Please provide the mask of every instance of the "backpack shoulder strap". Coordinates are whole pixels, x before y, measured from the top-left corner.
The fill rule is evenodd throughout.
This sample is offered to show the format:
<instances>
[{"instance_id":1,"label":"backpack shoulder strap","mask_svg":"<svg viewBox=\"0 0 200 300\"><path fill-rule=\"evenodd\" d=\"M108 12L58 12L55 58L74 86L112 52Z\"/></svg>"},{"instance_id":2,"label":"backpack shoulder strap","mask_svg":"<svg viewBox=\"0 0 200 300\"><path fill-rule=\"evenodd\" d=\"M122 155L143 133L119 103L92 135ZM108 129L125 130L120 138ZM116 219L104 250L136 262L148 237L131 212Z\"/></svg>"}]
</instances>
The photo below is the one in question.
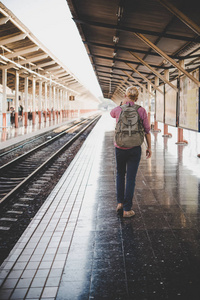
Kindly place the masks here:
<instances>
[{"instance_id":1,"label":"backpack shoulder strap","mask_svg":"<svg viewBox=\"0 0 200 300\"><path fill-rule=\"evenodd\" d=\"M130 106L126 104L120 106L123 112L123 108L124 109L128 107L130 107L137 110L142 106L135 104L132 106Z\"/></svg>"},{"instance_id":2,"label":"backpack shoulder strap","mask_svg":"<svg viewBox=\"0 0 200 300\"><path fill-rule=\"evenodd\" d=\"M137 104L134 104L134 106L136 107L137 111L141 106Z\"/></svg>"}]
</instances>

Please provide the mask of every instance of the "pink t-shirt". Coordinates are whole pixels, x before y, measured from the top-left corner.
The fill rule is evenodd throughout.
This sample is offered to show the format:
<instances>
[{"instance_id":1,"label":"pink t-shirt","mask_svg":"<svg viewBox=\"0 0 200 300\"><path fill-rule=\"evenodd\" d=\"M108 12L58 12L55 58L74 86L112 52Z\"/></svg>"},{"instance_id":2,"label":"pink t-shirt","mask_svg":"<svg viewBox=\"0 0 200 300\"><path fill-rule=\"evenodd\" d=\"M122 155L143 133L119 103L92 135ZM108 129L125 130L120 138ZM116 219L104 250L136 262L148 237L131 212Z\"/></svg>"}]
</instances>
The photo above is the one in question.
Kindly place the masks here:
<instances>
[{"instance_id":1,"label":"pink t-shirt","mask_svg":"<svg viewBox=\"0 0 200 300\"><path fill-rule=\"evenodd\" d=\"M146 135L147 134L150 132L150 127L147 114L145 109L142 107L141 106L138 110L138 112L143 124ZM119 117L122 110L120 106L116 106L110 113L111 117L116 118L116 124L118 121ZM127 106L128 105L130 104L132 107L134 104L134 102L130 101L126 101ZM131 149L129 148L123 148L116 145L118 144L114 143L115 147L122 149Z\"/></svg>"}]
</instances>

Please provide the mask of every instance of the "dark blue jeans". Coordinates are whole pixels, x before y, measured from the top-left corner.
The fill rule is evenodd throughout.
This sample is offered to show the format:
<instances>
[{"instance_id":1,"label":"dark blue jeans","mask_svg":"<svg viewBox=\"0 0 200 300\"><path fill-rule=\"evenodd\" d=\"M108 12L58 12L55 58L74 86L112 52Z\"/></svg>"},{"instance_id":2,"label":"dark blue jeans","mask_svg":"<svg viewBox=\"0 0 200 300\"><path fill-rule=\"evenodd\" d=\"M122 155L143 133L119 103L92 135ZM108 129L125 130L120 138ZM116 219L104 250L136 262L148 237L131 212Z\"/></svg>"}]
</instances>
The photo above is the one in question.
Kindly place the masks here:
<instances>
[{"instance_id":1,"label":"dark blue jeans","mask_svg":"<svg viewBox=\"0 0 200 300\"><path fill-rule=\"evenodd\" d=\"M117 189L117 202L119 203L123 203L123 207L125 211L127 211L131 210L132 205L132 201L134 193L135 185L135 181L138 168L141 157L141 146L138 146L133 148L125 150L117 148L115 148L116 153L117 175L116 179ZM126 184L125 181L125 176L126 178Z\"/></svg>"}]
</instances>

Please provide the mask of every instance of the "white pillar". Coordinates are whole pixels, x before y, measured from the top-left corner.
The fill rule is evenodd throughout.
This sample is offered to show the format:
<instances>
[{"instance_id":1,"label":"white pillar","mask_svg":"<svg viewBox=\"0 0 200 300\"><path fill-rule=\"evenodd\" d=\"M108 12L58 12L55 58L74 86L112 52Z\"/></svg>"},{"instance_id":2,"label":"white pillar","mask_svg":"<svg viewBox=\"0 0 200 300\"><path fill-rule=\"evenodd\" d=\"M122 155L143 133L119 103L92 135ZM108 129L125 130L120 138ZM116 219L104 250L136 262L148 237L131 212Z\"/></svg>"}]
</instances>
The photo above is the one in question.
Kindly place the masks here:
<instances>
[{"instance_id":1,"label":"white pillar","mask_svg":"<svg viewBox=\"0 0 200 300\"><path fill-rule=\"evenodd\" d=\"M66 118L68 115L68 94L66 90L65 92L65 112Z\"/></svg>"},{"instance_id":2,"label":"white pillar","mask_svg":"<svg viewBox=\"0 0 200 300\"><path fill-rule=\"evenodd\" d=\"M36 80L37 79L33 78L32 83L32 93L33 107L33 112L37 111L36 110L35 94L36 84Z\"/></svg>"},{"instance_id":3,"label":"white pillar","mask_svg":"<svg viewBox=\"0 0 200 300\"><path fill-rule=\"evenodd\" d=\"M61 110L60 109L60 99L59 94L60 96L59 90L57 87L57 100L56 98L57 102L56 100L57 106L57 111Z\"/></svg>"},{"instance_id":4,"label":"white pillar","mask_svg":"<svg viewBox=\"0 0 200 300\"><path fill-rule=\"evenodd\" d=\"M25 124L23 125L27 126L28 124L28 77L25 77L25 92L24 97L25 95L24 104L25 120Z\"/></svg>"},{"instance_id":5,"label":"white pillar","mask_svg":"<svg viewBox=\"0 0 200 300\"><path fill-rule=\"evenodd\" d=\"M40 79L39 84L39 89L38 104L38 111L39 123L41 123L41 118L42 104L42 82Z\"/></svg>"},{"instance_id":6,"label":"white pillar","mask_svg":"<svg viewBox=\"0 0 200 300\"><path fill-rule=\"evenodd\" d=\"M53 88L53 121L55 118L55 108L56 102L55 104L56 100L56 89L54 85Z\"/></svg>"},{"instance_id":7,"label":"white pillar","mask_svg":"<svg viewBox=\"0 0 200 300\"><path fill-rule=\"evenodd\" d=\"M56 104L56 88L57 87L53 86L53 109L55 112Z\"/></svg>"},{"instance_id":8,"label":"white pillar","mask_svg":"<svg viewBox=\"0 0 200 300\"><path fill-rule=\"evenodd\" d=\"M62 94L62 90L60 90L60 111L62 111L63 107L63 101Z\"/></svg>"},{"instance_id":9,"label":"white pillar","mask_svg":"<svg viewBox=\"0 0 200 300\"><path fill-rule=\"evenodd\" d=\"M3 122L2 126L5 127L7 126L6 118L7 110L7 95L6 91L7 83L7 69L2 69L2 79L3 91L2 108L2 112Z\"/></svg>"},{"instance_id":10,"label":"white pillar","mask_svg":"<svg viewBox=\"0 0 200 300\"><path fill-rule=\"evenodd\" d=\"M18 71L16 71L15 78L15 127L18 128L18 119L19 103L19 75Z\"/></svg>"},{"instance_id":11,"label":"white pillar","mask_svg":"<svg viewBox=\"0 0 200 300\"><path fill-rule=\"evenodd\" d=\"M165 124L165 119L164 122L164 135L162 136L167 137L171 136L170 135L168 132L168 126L169 125ZM165 70L164 73L165 80L166 78L169 82L169 70Z\"/></svg>"},{"instance_id":12,"label":"white pillar","mask_svg":"<svg viewBox=\"0 0 200 300\"><path fill-rule=\"evenodd\" d=\"M152 84L148 83L148 93L149 91L148 96L148 119L150 125L151 123L151 93L150 95L151 89L151 85Z\"/></svg>"},{"instance_id":13,"label":"white pillar","mask_svg":"<svg viewBox=\"0 0 200 300\"><path fill-rule=\"evenodd\" d=\"M47 117L47 82L45 82L45 94L44 109L44 120L46 123Z\"/></svg>"},{"instance_id":14,"label":"white pillar","mask_svg":"<svg viewBox=\"0 0 200 300\"><path fill-rule=\"evenodd\" d=\"M47 93L47 82L45 82L45 97L44 106L44 110L47 111L47 100L48 102Z\"/></svg>"},{"instance_id":15,"label":"white pillar","mask_svg":"<svg viewBox=\"0 0 200 300\"><path fill-rule=\"evenodd\" d=\"M32 85L32 106L33 104L32 113L32 124L35 124L35 120L36 108L36 103L35 94L36 84L36 80L33 76Z\"/></svg>"},{"instance_id":16,"label":"white pillar","mask_svg":"<svg viewBox=\"0 0 200 300\"><path fill-rule=\"evenodd\" d=\"M151 85L148 81L148 93L149 91L148 96L148 111L150 114L151 110L151 93L150 95L151 91Z\"/></svg>"},{"instance_id":17,"label":"white pillar","mask_svg":"<svg viewBox=\"0 0 200 300\"><path fill-rule=\"evenodd\" d=\"M146 92L146 85L143 85L143 105L146 110L147 110L146 103L146 97L147 99Z\"/></svg>"},{"instance_id":18,"label":"white pillar","mask_svg":"<svg viewBox=\"0 0 200 300\"><path fill-rule=\"evenodd\" d=\"M51 120L51 116L52 104L52 91L51 78L50 78L49 93L49 120Z\"/></svg>"},{"instance_id":19,"label":"white pillar","mask_svg":"<svg viewBox=\"0 0 200 300\"><path fill-rule=\"evenodd\" d=\"M178 126L177 130L178 128L178 140L176 144L187 144L188 142L184 139L183 134L183 128L179 128ZM185 62L184 60L180 60L179 63L180 66L184 69L185 69ZM179 76L183 73L179 70L179 72L178 70ZM180 102L177 104L180 105ZM180 109L180 107L177 108Z\"/></svg>"},{"instance_id":20,"label":"white pillar","mask_svg":"<svg viewBox=\"0 0 200 300\"><path fill-rule=\"evenodd\" d=\"M160 132L162 130L158 129L158 123L156 119L156 109L157 105L156 96L155 98L155 105L154 120L154 131L156 131ZM155 83L156 87L159 87L159 77L156 76L155 79ZM156 95L158 91L156 89Z\"/></svg>"}]
</instances>

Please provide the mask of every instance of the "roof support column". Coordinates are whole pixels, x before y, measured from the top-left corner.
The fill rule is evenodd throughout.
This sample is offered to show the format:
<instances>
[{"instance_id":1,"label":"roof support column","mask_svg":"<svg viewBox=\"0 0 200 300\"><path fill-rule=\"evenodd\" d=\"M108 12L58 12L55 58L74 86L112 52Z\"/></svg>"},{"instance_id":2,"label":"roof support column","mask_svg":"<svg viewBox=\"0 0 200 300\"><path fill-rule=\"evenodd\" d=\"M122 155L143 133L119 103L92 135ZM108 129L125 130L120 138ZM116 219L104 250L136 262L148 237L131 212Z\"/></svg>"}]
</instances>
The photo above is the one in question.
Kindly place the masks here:
<instances>
[{"instance_id":1,"label":"roof support column","mask_svg":"<svg viewBox=\"0 0 200 300\"><path fill-rule=\"evenodd\" d=\"M16 71L15 78L15 128L18 128L18 117L19 101L19 73L20 72Z\"/></svg>"},{"instance_id":2,"label":"roof support column","mask_svg":"<svg viewBox=\"0 0 200 300\"><path fill-rule=\"evenodd\" d=\"M62 91L63 105L63 118L65 118L65 106L66 108L65 103L65 92L63 89Z\"/></svg>"},{"instance_id":3,"label":"roof support column","mask_svg":"<svg viewBox=\"0 0 200 300\"><path fill-rule=\"evenodd\" d=\"M148 119L150 125L151 123L151 85L148 81Z\"/></svg>"},{"instance_id":4,"label":"roof support column","mask_svg":"<svg viewBox=\"0 0 200 300\"><path fill-rule=\"evenodd\" d=\"M54 85L53 88L53 120L55 120L55 112L56 98L56 89Z\"/></svg>"},{"instance_id":5,"label":"roof support column","mask_svg":"<svg viewBox=\"0 0 200 300\"><path fill-rule=\"evenodd\" d=\"M63 94L61 88L60 91L60 114L63 118Z\"/></svg>"},{"instance_id":6,"label":"roof support column","mask_svg":"<svg viewBox=\"0 0 200 300\"><path fill-rule=\"evenodd\" d=\"M24 125L27 126L28 124L28 75L25 79L25 92L24 96L25 96L24 102L25 110L24 108L25 113L24 114L25 118Z\"/></svg>"},{"instance_id":7,"label":"roof support column","mask_svg":"<svg viewBox=\"0 0 200 300\"><path fill-rule=\"evenodd\" d=\"M177 128L178 132L178 140L176 144L184 144L182 145L186 144L184 145L188 144L188 141L184 140L183 133L183 128L178 128L180 127ZM184 60L180 60L179 63L182 68L185 68ZM179 69L179 77L182 73ZM178 107L178 111L179 109L180 101L179 100ZM177 125L179 126L179 124Z\"/></svg>"},{"instance_id":8,"label":"roof support column","mask_svg":"<svg viewBox=\"0 0 200 300\"><path fill-rule=\"evenodd\" d=\"M142 92L143 90L143 106L146 110L146 102L145 104L146 100L146 87L143 83Z\"/></svg>"},{"instance_id":9,"label":"roof support column","mask_svg":"<svg viewBox=\"0 0 200 300\"><path fill-rule=\"evenodd\" d=\"M36 86L36 80L33 76L32 85L32 108L33 106L32 111L32 123L34 126L35 122L36 106L35 92Z\"/></svg>"},{"instance_id":10,"label":"roof support column","mask_svg":"<svg viewBox=\"0 0 200 300\"><path fill-rule=\"evenodd\" d=\"M64 119L65 115L65 97L64 90L62 90L62 116Z\"/></svg>"},{"instance_id":11,"label":"roof support column","mask_svg":"<svg viewBox=\"0 0 200 300\"><path fill-rule=\"evenodd\" d=\"M6 91L7 81L7 69L2 69L2 79L3 91L2 108L2 126L4 129L7 125L6 115L7 113L7 95Z\"/></svg>"},{"instance_id":12,"label":"roof support column","mask_svg":"<svg viewBox=\"0 0 200 300\"><path fill-rule=\"evenodd\" d=\"M164 100L164 133L163 137L171 137L172 135L172 134L168 132L168 126L169 125L165 124L165 109L166 107L165 102L165 98ZM169 81L169 70L165 70L164 72L164 76L167 81Z\"/></svg>"},{"instance_id":13,"label":"roof support column","mask_svg":"<svg viewBox=\"0 0 200 300\"><path fill-rule=\"evenodd\" d=\"M67 117L71 116L70 115L70 103L69 98L69 94L67 91Z\"/></svg>"},{"instance_id":14,"label":"roof support column","mask_svg":"<svg viewBox=\"0 0 200 300\"><path fill-rule=\"evenodd\" d=\"M59 108L59 88L57 88L56 97L56 108L57 120L58 118L60 106Z\"/></svg>"},{"instance_id":15,"label":"roof support column","mask_svg":"<svg viewBox=\"0 0 200 300\"><path fill-rule=\"evenodd\" d=\"M39 123L41 123L41 118L42 104L42 82L40 79L39 84L39 88L38 103L38 111Z\"/></svg>"},{"instance_id":16,"label":"roof support column","mask_svg":"<svg viewBox=\"0 0 200 300\"><path fill-rule=\"evenodd\" d=\"M50 79L49 92L49 121L51 121L52 106L52 86L51 81L51 77L50 75Z\"/></svg>"},{"instance_id":17,"label":"roof support column","mask_svg":"<svg viewBox=\"0 0 200 300\"><path fill-rule=\"evenodd\" d=\"M67 107L66 109L67 103L67 93L64 89L63 93L64 103L64 117L66 118L67 117L66 113Z\"/></svg>"},{"instance_id":18,"label":"roof support column","mask_svg":"<svg viewBox=\"0 0 200 300\"><path fill-rule=\"evenodd\" d=\"M45 82L45 94L44 109L44 122L48 121L47 120L47 82Z\"/></svg>"},{"instance_id":19,"label":"roof support column","mask_svg":"<svg viewBox=\"0 0 200 300\"><path fill-rule=\"evenodd\" d=\"M157 106L156 100L156 96L155 94L155 104L154 119L154 130L152 131L157 132L161 132L160 128L159 130L158 127L158 122L156 120L156 104ZM159 77L156 76L155 79L155 86L158 87L159 87ZM156 94L160 91L159 89L156 89Z\"/></svg>"}]
</instances>

